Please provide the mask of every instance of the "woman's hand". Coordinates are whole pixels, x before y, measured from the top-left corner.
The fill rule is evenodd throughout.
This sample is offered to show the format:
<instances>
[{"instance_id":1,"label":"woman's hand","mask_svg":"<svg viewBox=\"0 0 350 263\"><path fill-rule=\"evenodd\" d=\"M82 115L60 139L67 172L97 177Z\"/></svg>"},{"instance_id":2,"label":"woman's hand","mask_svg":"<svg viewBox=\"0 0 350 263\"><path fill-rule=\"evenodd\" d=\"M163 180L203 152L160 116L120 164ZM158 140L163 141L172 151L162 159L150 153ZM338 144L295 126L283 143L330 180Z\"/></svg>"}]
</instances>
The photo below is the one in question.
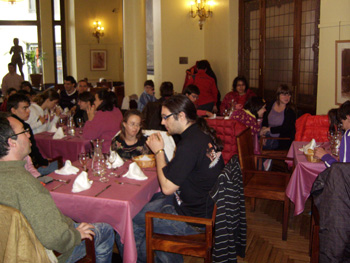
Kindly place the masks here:
<instances>
[{"instance_id":1,"label":"woman's hand","mask_svg":"<svg viewBox=\"0 0 350 263\"><path fill-rule=\"evenodd\" d=\"M92 225L84 222L80 224L76 229L80 232L81 238L82 239L88 238L88 239L92 240L92 236L95 236L95 233L90 229L92 229L95 227Z\"/></svg>"},{"instance_id":2,"label":"woman's hand","mask_svg":"<svg viewBox=\"0 0 350 263\"><path fill-rule=\"evenodd\" d=\"M46 115L44 116L40 116L39 115L38 120L40 120L41 123L44 124L47 122L47 116Z\"/></svg>"},{"instance_id":3,"label":"woman's hand","mask_svg":"<svg viewBox=\"0 0 350 263\"><path fill-rule=\"evenodd\" d=\"M218 109L216 105L214 105L212 111L214 112L212 113L217 113L218 111Z\"/></svg>"},{"instance_id":4,"label":"woman's hand","mask_svg":"<svg viewBox=\"0 0 350 263\"><path fill-rule=\"evenodd\" d=\"M60 116L62 112L62 110L60 106L56 106L54 110L56 116Z\"/></svg>"},{"instance_id":5,"label":"woman's hand","mask_svg":"<svg viewBox=\"0 0 350 263\"><path fill-rule=\"evenodd\" d=\"M214 115L214 114L208 111L206 111L206 116L211 117L215 116Z\"/></svg>"},{"instance_id":6,"label":"woman's hand","mask_svg":"<svg viewBox=\"0 0 350 263\"><path fill-rule=\"evenodd\" d=\"M260 132L260 136L266 136L267 133L270 132L270 127L262 127Z\"/></svg>"},{"instance_id":7,"label":"woman's hand","mask_svg":"<svg viewBox=\"0 0 350 263\"><path fill-rule=\"evenodd\" d=\"M243 108L243 105L241 104L236 104L235 107L236 110L239 110Z\"/></svg>"},{"instance_id":8,"label":"woman's hand","mask_svg":"<svg viewBox=\"0 0 350 263\"><path fill-rule=\"evenodd\" d=\"M90 106L89 104L88 107L86 111L87 111L88 119L90 121L92 121L94 118L96 112L96 108L95 105Z\"/></svg>"},{"instance_id":9,"label":"woman's hand","mask_svg":"<svg viewBox=\"0 0 350 263\"><path fill-rule=\"evenodd\" d=\"M148 146L152 151L154 153L158 152L159 150L164 149L164 142L162 137L160 133L158 132L159 133L154 133L152 134L148 137L146 142Z\"/></svg>"},{"instance_id":10,"label":"woman's hand","mask_svg":"<svg viewBox=\"0 0 350 263\"><path fill-rule=\"evenodd\" d=\"M318 159L322 159L323 156L329 153L322 147L318 147L314 149L314 156L318 158Z\"/></svg>"}]
</instances>

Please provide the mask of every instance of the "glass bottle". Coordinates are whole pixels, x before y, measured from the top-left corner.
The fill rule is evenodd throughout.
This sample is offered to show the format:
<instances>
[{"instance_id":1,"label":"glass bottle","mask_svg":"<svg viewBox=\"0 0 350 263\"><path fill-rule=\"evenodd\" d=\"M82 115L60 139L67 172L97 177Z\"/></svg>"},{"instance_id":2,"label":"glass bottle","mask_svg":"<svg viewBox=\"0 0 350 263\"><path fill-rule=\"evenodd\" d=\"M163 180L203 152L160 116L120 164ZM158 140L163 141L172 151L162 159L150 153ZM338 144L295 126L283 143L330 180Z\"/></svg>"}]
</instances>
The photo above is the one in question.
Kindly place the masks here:
<instances>
[{"instance_id":1,"label":"glass bottle","mask_svg":"<svg viewBox=\"0 0 350 263\"><path fill-rule=\"evenodd\" d=\"M94 174L92 175L101 177L105 174L106 166L105 158L102 152L102 149L104 140L102 139L98 139L94 140L91 140L92 145L93 143L93 147L92 166L91 166L93 173Z\"/></svg>"}]
</instances>

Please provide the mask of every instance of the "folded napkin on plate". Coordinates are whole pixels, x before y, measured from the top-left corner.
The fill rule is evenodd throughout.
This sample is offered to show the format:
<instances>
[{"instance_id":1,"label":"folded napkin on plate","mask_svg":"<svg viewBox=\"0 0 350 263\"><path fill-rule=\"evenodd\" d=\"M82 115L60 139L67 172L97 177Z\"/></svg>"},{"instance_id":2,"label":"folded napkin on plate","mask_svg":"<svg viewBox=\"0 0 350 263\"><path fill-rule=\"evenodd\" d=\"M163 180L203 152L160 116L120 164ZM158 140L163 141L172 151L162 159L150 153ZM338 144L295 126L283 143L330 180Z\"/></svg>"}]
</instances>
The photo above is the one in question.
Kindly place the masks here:
<instances>
[{"instance_id":1,"label":"folded napkin on plate","mask_svg":"<svg viewBox=\"0 0 350 263\"><path fill-rule=\"evenodd\" d=\"M174 155L175 149L175 143L173 137L166 132L167 131L151 130L143 130L143 132L145 136L149 136L154 133L159 132L160 132L164 142L164 150L168 161L171 161Z\"/></svg>"},{"instance_id":2,"label":"folded napkin on plate","mask_svg":"<svg viewBox=\"0 0 350 263\"><path fill-rule=\"evenodd\" d=\"M303 153L307 154L309 149L314 150L315 146L316 148L316 143L315 139L313 139L310 141L311 142L301 148L298 150L305 152Z\"/></svg>"},{"instance_id":3,"label":"folded napkin on plate","mask_svg":"<svg viewBox=\"0 0 350 263\"><path fill-rule=\"evenodd\" d=\"M130 179L141 180L147 180L148 178L143 172L139 166L138 167L137 163L134 162L130 164L129 169L127 173L122 176Z\"/></svg>"},{"instance_id":4,"label":"folded napkin on plate","mask_svg":"<svg viewBox=\"0 0 350 263\"><path fill-rule=\"evenodd\" d=\"M76 167L72 165L70 160L68 160L64 163L66 164L61 168L62 169L56 170L55 171L56 174L65 175L77 174L79 171L80 170Z\"/></svg>"},{"instance_id":5,"label":"folded napkin on plate","mask_svg":"<svg viewBox=\"0 0 350 263\"><path fill-rule=\"evenodd\" d=\"M73 184L72 191L73 193L77 193L82 191L90 189L92 185L93 181L90 181L88 178L88 174L84 171L77 176Z\"/></svg>"},{"instance_id":6,"label":"folded napkin on plate","mask_svg":"<svg viewBox=\"0 0 350 263\"><path fill-rule=\"evenodd\" d=\"M62 128L63 127L59 127L53 136L53 139L61 139L65 136Z\"/></svg>"},{"instance_id":7,"label":"folded napkin on plate","mask_svg":"<svg viewBox=\"0 0 350 263\"><path fill-rule=\"evenodd\" d=\"M116 160L112 164L108 162L107 167L108 169L121 167L124 163L124 162L120 156L119 156L117 152L113 151L111 151L109 159L110 158L111 160L115 159Z\"/></svg>"},{"instance_id":8,"label":"folded napkin on plate","mask_svg":"<svg viewBox=\"0 0 350 263\"><path fill-rule=\"evenodd\" d=\"M58 129L57 129L55 125L54 125L47 131L51 133L56 133Z\"/></svg>"}]
</instances>

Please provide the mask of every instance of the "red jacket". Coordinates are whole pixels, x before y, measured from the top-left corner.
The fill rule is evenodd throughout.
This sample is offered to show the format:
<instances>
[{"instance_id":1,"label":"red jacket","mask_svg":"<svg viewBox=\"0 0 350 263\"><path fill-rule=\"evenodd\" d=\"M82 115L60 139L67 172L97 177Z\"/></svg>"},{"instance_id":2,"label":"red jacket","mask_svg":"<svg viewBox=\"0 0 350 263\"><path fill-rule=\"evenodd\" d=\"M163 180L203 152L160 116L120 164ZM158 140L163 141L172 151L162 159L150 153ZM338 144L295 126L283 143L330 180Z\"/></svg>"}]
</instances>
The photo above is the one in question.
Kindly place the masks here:
<instances>
[{"instance_id":1,"label":"red jacket","mask_svg":"<svg viewBox=\"0 0 350 263\"><path fill-rule=\"evenodd\" d=\"M240 96L237 91L232 91L226 94L220 106L220 114L222 115L225 109L230 109L232 100L233 99L236 104L240 104L243 106L244 106L247 100L251 97L256 96L256 95L252 90L248 89L244 95Z\"/></svg>"},{"instance_id":2,"label":"red jacket","mask_svg":"<svg viewBox=\"0 0 350 263\"><path fill-rule=\"evenodd\" d=\"M207 104L213 102L214 102L215 105L217 101L217 95L218 91L216 87L215 80L204 72L206 71L204 70L199 69L197 73L187 82L187 85L193 84L197 86L199 88L200 92L199 98L197 101L197 105L202 105Z\"/></svg>"}]
</instances>

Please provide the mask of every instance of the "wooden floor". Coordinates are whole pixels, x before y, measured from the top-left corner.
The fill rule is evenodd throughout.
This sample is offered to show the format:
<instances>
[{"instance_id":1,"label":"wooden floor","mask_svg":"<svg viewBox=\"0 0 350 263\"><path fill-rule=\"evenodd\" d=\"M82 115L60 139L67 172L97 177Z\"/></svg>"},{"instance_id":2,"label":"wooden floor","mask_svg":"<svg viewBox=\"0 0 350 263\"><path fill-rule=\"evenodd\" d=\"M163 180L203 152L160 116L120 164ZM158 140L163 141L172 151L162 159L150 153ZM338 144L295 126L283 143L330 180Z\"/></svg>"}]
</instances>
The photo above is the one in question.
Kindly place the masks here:
<instances>
[{"instance_id":1,"label":"wooden floor","mask_svg":"<svg viewBox=\"0 0 350 263\"><path fill-rule=\"evenodd\" d=\"M256 212L250 212L249 198L246 201L247 223L248 228L247 235L247 241L246 256L244 259L238 258L238 263L305 263L310 262L309 251L310 211L310 201L308 201L303 214L294 217L291 212L289 223L288 236L287 241L282 241L282 202L257 199ZM203 259L192 257L185 257L185 263L202 263ZM295 210L292 206L291 211Z\"/></svg>"}]
</instances>

